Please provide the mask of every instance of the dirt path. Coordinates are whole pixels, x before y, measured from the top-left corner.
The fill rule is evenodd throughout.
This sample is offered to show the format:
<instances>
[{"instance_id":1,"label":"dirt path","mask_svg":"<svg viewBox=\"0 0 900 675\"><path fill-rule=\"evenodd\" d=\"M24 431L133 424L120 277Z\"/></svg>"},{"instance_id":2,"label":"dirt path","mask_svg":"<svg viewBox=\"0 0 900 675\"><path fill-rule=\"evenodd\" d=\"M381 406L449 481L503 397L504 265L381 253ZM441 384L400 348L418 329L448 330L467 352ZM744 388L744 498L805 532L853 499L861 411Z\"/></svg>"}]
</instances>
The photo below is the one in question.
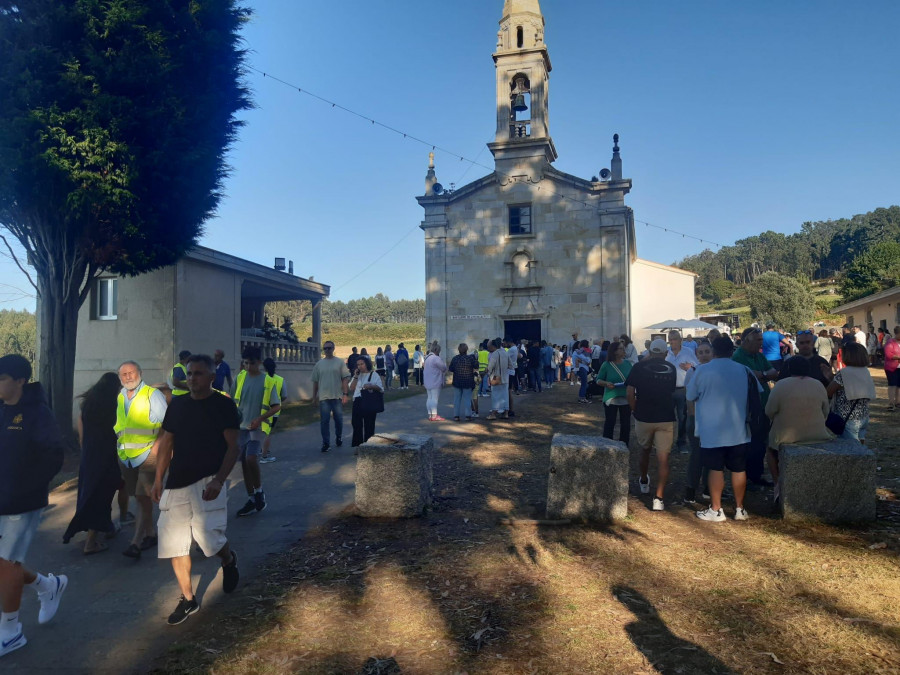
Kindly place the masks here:
<instances>
[{"instance_id":1,"label":"dirt path","mask_svg":"<svg viewBox=\"0 0 900 675\"><path fill-rule=\"evenodd\" d=\"M455 673L670 672L893 673L900 669L900 627L896 482L900 469L896 421L879 401L873 407L873 441L878 445L881 519L870 528L856 530L786 524L772 514L771 494L757 493L748 497L749 523L702 524L687 507L676 506L687 456L675 455L666 513L655 513L633 483L627 520L612 527L508 527L501 519L543 517L550 439L555 432L599 435L602 422L600 406L578 406L573 389L563 385L547 393L516 398L516 421L428 424L415 412L402 422L403 431L434 433L439 449L435 459L435 506L427 518L398 522L362 520L346 510L265 567L259 581L212 631L201 627L191 635L192 649L175 651L155 664L160 672L390 673ZM396 417L378 430L398 430Z\"/></svg>"}]
</instances>

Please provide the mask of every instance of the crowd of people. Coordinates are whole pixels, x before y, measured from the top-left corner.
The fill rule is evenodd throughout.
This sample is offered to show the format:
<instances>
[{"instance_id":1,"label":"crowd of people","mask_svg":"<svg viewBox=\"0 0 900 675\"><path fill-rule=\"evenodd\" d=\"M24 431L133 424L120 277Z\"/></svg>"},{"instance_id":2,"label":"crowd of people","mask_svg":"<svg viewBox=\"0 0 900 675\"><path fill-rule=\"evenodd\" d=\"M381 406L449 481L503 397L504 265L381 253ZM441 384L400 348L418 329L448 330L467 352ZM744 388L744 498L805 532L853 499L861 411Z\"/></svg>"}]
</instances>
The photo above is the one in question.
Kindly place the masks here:
<instances>
[{"instance_id":1,"label":"crowd of people","mask_svg":"<svg viewBox=\"0 0 900 675\"><path fill-rule=\"evenodd\" d=\"M411 365L415 384L425 388L427 420L440 422L439 398L449 373L455 422L478 418L480 398L490 398L489 420L514 418L513 399L527 392L540 393L562 382L578 388L577 400L584 405L599 397L605 411L603 436L630 443L633 423L639 463L638 488L643 495L653 491L652 510L664 511L671 450L690 455L685 473L683 503L708 507L695 511L698 518L715 523L725 520L725 470L730 472L735 521L750 518L743 502L747 491L772 489L778 501L779 449L785 444L822 442L837 437L864 444L875 387L868 369L876 358L887 375L889 411L900 405L900 325L882 336L848 326L837 332L802 330L793 335L779 332L771 323L764 330L753 325L734 338L715 329L699 341L674 331L646 343L640 355L628 335L588 341L574 332L567 344L497 338L484 340L472 350L462 342L449 362L436 341L409 354L403 344L378 348L374 362L364 349L340 360L331 341L323 343L324 356L312 369L313 400L319 409L323 452L330 451L332 426L337 447L343 444L343 406L352 399L352 447L370 439L396 371L399 389L408 389ZM226 537L227 477L239 461L248 500L234 515L245 518L266 510L260 464L276 460L267 450L284 398L284 382L269 359L262 361L260 347L248 346L234 377L221 349L209 356L182 351L165 384L146 384L139 363L126 360L115 373L106 373L81 398L78 433L82 448L76 512L62 538L66 544L79 532L87 532L83 550L89 556L110 549L107 541L132 519L135 532L122 554L135 560L154 547L159 558L170 559L182 597L167 621L175 626L200 609L191 582L191 547L195 543L206 556L220 559L226 594L239 584L238 557ZM0 357L0 448L0 657L27 644L18 615L23 588L32 587L40 601L39 623L51 621L70 582L66 575L42 574L25 566L26 555L48 501L49 483L62 465L64 442L27 360L17 354ZM650 475L651 452L657 459L655 482ZM130 498L137 502L136 517L127 510ZM153 523L153 503L159 503L159 519ZM114 502L120 517L111 518Z\"/></svg>"}]
</instances>

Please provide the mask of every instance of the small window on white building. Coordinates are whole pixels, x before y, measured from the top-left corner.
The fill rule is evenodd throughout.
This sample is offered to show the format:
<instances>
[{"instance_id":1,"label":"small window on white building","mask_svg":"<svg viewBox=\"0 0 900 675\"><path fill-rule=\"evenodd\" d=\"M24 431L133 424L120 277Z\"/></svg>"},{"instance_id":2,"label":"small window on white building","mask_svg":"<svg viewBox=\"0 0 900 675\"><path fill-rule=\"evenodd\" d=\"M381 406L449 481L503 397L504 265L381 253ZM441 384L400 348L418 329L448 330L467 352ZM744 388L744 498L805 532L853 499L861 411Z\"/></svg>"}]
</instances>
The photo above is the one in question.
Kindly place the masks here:
<instances>
[{"instance_id":1,"label":"small window on white building","mask_svg":"<svg viewBox=\"0 0 900 675\"><path fill-rule=\"evenodd\" d=\"M531 205L525 205L509 206L509 235L527 235L532 234Z\"/></svg>"},{"instance_id":2,"label":"small window on white building","mask_svg":"<svg viewBox=\"0 0 900 675\"><path fill-rule=\"evenodd\" d=\"M117 320L118 280L114 278L102 278L96 280L96 285L94 295L94 318L101 320Z\"/></svg>"}]
</instances>

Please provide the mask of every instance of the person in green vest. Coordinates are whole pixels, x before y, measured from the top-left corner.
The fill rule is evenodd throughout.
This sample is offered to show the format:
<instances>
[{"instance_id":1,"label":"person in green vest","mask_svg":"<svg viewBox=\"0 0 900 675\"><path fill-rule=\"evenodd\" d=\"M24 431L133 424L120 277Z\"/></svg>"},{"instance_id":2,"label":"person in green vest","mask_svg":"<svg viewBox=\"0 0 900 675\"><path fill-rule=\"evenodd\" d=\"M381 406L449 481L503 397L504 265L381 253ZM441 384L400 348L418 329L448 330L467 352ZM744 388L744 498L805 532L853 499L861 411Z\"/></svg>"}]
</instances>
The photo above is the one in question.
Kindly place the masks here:
<instances>
[{"instance_id":1,"label":"person in green vest","mask_svg":"<svg viewBox=\"0 0 900 675\"><path fill-rule=\"evenodd\" d=\"M262 511L266 508L265 494L262 488L259 461L263 443L271 430L271 420L281 409L281 400L275 378L262 371L261 349L257 346L247 346L241 355L247 366L236 378L232 397L241 415L241 422L238 442L245 487L248 495L248 501L237 513L238 517L248 516Z\"/></svg>"},{"instance_id":2,"label":"person in green vest","mask_svg":"<svg viewBox=\"0 0 900 675\"><path fill-rule=\"evenodd\" d=\"M152 517L152 503L150 494L155 478L157 462L158 434L167 410L167 402L163 393L143 382L140 365L133 361L125 361L117 370L122 389L118 396L115 430L117 437L117 449L122 475L127 493L134 497L139 507L132 541L122 555L139 560L142 552L157 545L157 538Z\"/></svg>"},{"instance_id":3,"label":"person in green vest","mask_svg":"<svg viewBox=\"0 0 900 675\"><path fill-rule=\"evenodd\" d=\"M284 383L284 378L276 374L276 364L274 359L268 358L263 361L263 366L268 375L276 380L276 389L282 404L285 402ZM270 431L267 435L263 443L262 455L258 462L263 463L270 463L276 461L276 457L270 454L271 431L273 431L278 421L280 415L280 411L270 418Z\"/></svg>"},{"instance_id":4,"label":"person in green vest","mask_svg":"<svg viewBox=\"0 0 900 675\"><path fill-rule=\"evenodd\" d=\"M189 350L184 350L179 353L179 361L171 369L167 382L173 396L185 395L189 393L187 382L187 367L184 365L192 354Z\"/></svg>"}]
</instances>

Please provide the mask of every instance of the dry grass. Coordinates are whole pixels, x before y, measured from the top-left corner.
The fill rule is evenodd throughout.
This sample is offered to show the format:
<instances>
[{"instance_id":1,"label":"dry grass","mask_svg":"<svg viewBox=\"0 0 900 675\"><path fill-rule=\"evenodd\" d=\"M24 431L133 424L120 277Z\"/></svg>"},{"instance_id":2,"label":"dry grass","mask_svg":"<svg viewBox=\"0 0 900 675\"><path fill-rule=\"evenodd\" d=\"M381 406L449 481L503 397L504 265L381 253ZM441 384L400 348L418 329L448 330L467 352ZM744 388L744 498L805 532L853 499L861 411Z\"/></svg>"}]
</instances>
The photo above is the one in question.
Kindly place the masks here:
<instances>
[{"instance_id":1,"label":"dry grass","mask_svg":"<svg viewBox=\"0 0 900 675\"><path fill-rule=\"evenodd\" d=\"M612 527L510 527L499 524L502 517L533 518L543 515L551 433L598 433L599 407L575 408L573 389L561 386L547 395L525 397L518 421L466 425L435 457L436 506L428 518L399 522L362 520L348 511L261 570L214 626L199 624L157 666L160 671L228 673L692 673L895 673L900 671L900 592L897 485L900 469L896 416L888 423L883 401L873 407L874 434L879 456L881 495L879 522L866 529L838 529L821 525L793 526L771 516L771 505L758 493L747 502L754 519L746 523L707 524L697 521L690 510L675 506L663 514L650 512L646 499L631 496L629 519ZM679 490L684 458L675 455L671 500Z\"/></svg>"}]
</instances>

